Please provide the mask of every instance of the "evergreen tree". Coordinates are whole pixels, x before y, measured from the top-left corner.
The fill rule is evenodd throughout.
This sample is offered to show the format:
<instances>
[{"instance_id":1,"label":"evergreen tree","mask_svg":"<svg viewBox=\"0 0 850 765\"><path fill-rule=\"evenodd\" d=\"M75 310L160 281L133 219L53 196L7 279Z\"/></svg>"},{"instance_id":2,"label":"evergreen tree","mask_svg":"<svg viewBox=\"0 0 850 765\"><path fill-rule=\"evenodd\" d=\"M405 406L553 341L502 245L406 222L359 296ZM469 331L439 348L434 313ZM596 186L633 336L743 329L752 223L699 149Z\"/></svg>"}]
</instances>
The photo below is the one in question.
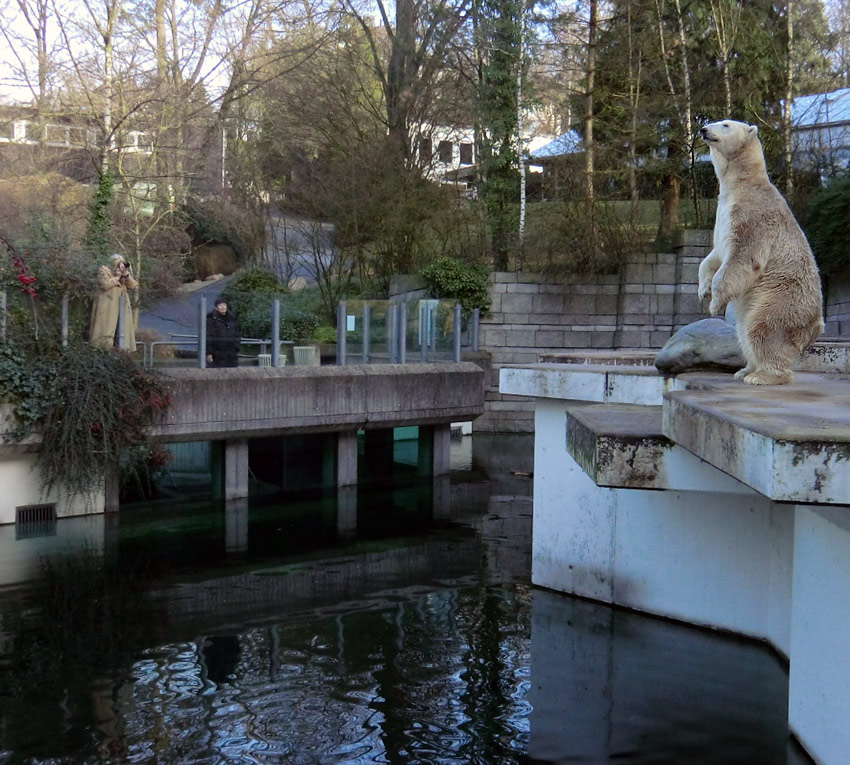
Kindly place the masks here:
<instances>
[{"instance_id":1,"label":"evergreen tree","mask_svg":"<svg viewBox=\"0 0 850 765\"><path fill-rule=\"evenodd\" d=\"M479 192L485 206L488 239L494 270L507 270L509 253L515 243L517 227L514 211L518 193L518 73L522 63L522 15L525 11L524 0L482 0L478 6L479 47L482 62L478 102L478 115L481 130L480 161L481 178Z\"/></svg>"}]
</instances>

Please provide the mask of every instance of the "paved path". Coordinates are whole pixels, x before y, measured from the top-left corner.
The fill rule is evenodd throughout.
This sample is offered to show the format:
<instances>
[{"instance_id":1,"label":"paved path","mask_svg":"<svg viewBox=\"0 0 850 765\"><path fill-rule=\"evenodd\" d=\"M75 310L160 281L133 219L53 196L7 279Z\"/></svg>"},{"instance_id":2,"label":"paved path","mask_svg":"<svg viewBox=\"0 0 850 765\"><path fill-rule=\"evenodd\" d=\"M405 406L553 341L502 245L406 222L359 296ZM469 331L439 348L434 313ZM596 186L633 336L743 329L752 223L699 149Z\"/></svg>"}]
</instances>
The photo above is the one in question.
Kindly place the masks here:
<instances>
[{"instance_id":1,"label":"paved path","mask_svg":"<svg viewBox=\"0 0 850 765\"><path fill-rule=\"evenodd\" d=\"M214 300L223 290L225 285L234 277L230 276L217 281L199 282L184 285L185 289L180 294L166 299L140 312L138 325L140 329L149 329L158 332L164 340L171 339L172 334L188 334L197 335L200 310L201 296L206 294L207 310L212 310Z\"/></svg>"}]
</instances>

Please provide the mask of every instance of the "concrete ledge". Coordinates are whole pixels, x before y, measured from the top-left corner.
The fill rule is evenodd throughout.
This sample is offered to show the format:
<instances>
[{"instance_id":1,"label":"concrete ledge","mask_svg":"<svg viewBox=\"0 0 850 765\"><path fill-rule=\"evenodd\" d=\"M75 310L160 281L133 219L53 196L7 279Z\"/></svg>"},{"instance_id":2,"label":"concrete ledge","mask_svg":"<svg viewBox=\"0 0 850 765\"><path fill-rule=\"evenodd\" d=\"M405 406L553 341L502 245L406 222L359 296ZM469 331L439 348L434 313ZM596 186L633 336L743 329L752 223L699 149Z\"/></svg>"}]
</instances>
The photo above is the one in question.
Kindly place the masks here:
<instances>
[{"instance_id":1,"label":"concrete ledge","mask_svg":"<svg viewBox=\"0 0 850 765\"><path fill-rule=\"evenodd\" d=\"M748 386L733 379L731 375L683 375L680 380L688 389L668 392L665 396L663 430L665 435L697 456L775 501L826 504L850 504L850 379L847 375L798 373L793 384L785 386Z\"/></svg>"},{"instance_id":2,"label":"concrete ledge","mask_svg":"<svg viewBox=\"0 0 850 765\"><path fill-rule=\"evenodd\" d=\"M568 405L566 430L567 450L598 486L617 488L637 488L654 489L667 488L664 466L665 455L674 444L662 434L662 407L619 404Z\"/></svg>"},{"instance_id":3,"label":"concrete ledge","mask_svg":"<svg viewBox=\"0 0 850 765\"><path fill-rule=\"evenodd\" d=\"M752 495L752 489L718 470L671 441L662 431L663 407L620 404L593 404L571 402L566 405L566 444L568 453L598 487L621 489L668 490L680 492L717 492Z\"/></svg>"},{"instance_id":4,"label":"concrete ledge","mask_svg":"<svg viewBox=\"0 0 850 765\"><path fill-rule=\"evenodd\" d=\"M673 378L665 378L652 366L638 365L589 364L526 364L522 367L504 366L500 371L500 393L554 399L658 406L662 405L664 392L674 387Z\"/></svg>"}]
</instances>

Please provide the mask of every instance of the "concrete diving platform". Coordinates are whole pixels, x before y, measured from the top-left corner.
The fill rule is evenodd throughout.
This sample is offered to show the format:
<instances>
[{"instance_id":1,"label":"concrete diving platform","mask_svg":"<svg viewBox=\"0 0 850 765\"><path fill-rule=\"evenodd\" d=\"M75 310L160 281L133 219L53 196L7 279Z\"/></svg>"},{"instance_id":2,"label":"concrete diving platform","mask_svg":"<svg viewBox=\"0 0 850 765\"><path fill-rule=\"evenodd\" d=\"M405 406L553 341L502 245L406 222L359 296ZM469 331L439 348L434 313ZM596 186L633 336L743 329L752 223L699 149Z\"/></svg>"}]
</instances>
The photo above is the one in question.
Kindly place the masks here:
<instances>
[{"instance_id":1,"label":"concrete diving platform","mask_svg":"<svg viewBox=\"0 0 850 765\"><path fill-rule=\"evenodd\" d=\"M850 380L847 348L833 343L807 353L792 385L756 388L737 381L729 373L697 372L664 378L649 364L646 352L570 352L542 363L502 368L499 392L535 398L535 442L532 580L536 585L708 628L725 630L766 642L789 661L789 729L819 763L843 764L850 749L850 732L845 723L850 704L850 659L843 642L850 629L850 408Z\"/></svg>"}]
</instances>

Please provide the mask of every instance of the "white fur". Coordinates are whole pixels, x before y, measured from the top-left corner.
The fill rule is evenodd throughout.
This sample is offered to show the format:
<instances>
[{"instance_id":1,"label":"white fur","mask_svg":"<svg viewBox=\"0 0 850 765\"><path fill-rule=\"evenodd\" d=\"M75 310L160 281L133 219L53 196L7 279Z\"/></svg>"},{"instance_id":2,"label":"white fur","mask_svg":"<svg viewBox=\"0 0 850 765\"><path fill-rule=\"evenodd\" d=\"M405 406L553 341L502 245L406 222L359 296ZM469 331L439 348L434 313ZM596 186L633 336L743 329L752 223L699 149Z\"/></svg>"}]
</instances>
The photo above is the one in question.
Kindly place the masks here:
<instances>
[{"instance_id":1,"label":"white fur","mask_svg":"<svg viewBox=\"0 0 850 765\"><path fill-rule=\"evenodd\" d=\"M709 309L712 315L720 315L731 302L736 313L738 337L748 365L735 376L750 384L780 384L792 381L791 366L800 353L823 332L820 277L809 246L785 201L768 179L756 126L730 120L705 125L701 132L710 149L711 158L719 183L719 193L712 251L702 261L699 268L699 297L711 297Z\"/></svg>"}]
</instances>

